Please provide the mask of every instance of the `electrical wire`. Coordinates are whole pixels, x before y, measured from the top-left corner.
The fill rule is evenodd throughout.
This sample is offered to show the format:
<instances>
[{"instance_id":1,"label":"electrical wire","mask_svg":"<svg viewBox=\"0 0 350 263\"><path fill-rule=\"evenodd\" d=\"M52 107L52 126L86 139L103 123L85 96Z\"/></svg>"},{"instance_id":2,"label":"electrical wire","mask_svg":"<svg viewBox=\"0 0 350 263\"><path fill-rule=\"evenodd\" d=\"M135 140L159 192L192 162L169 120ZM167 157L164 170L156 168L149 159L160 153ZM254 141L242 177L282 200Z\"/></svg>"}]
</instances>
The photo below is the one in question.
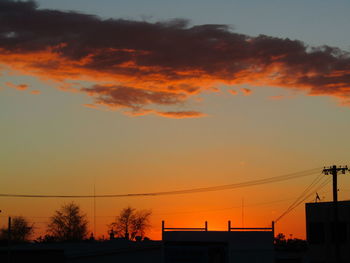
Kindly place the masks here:
<instances>
[{"instance_id":1,"label":"electrical wire","mask_svg":"<svg viewBox=\"0 0 350 263\"><path fill-rule=\"evenodd\" d=\"M170 212L160 213L154 213L152 214L160 215L164 215L183 214L204 213L211 212L216 212L240 208L243 206L234 206L232 207L221 208L213 209L200 210L186 211ZM266 202L256 203L245 205L245 207L252 207L269 205L287 201L292 199L290 198L287 199L277 200Z\"/></svg>"},{"instance_id":2,"label":"electrical wire","mask_svg":"<svg viewBox=\"0 0 350 263\"><path fill-rule=\"evenodd\" d=\"M316 185L318 184L323 177L322 176L322 171L321 173L317 175L311 183L311 184L306 187L306 188L296 199L286 210L286 212L288 211L306 195L307 195L310 190Z\"/></svg>"},{"instance_id":3,"label":"electrical wire","mask_svg":"<svg viewBox=\"0 0 350 263\"><path fill-rule=\"evenodd\" d=\"M316 189L310 193L303 196L301 195L296 199L300 201L294 201L293 204L288 207L275 221L276 223L289 213L297 207L304 201L309 197L315 193L316 191L321 189L330 182L330 181L329 177L328 179L325 179L322 183L318 185Z\"/></svg>"},{"instance_id":4,"label":"electrical wire","mask_svg":"<svg viewBox=\"0 0 350 263\"><path fill-rule=\"evenodd\" d=\"M160 192L140 193L118 194L91 195L44 195L22 194L0 194L0 197L5 197L28 198L110 198L133 197L159 196L168 195L187 194L196 193L227 190L230 189L234 189L253 186L283 181L299 178L315 174L316 171L319 171L320 167L312 169L294 173L273 177L255 180L245 182L209 187L199 188L180 190L166 191Z\"/></svg>"},{"instance_id":5,"label":"electrical wire","mask_svg":"<svg viewBox=\"0 0 350 263\"><path fill-rule=\"evenodd\" d=\"M322 183L318 185L316 189L307 195L298 202L296 203L291 207L291 206L277 218L274 222L277 223L279 221L289 213L301 204L312 195L317 191L320 190L326 186L331 180L331 178L326 178Z\"/></svg>"},{"instance_id":6,"label":"electrical wire","mask_svg":"<svg viewBox=\"0 0 350 263\"><path fill-rule=\"evenodd\" d=\"M228 207L213 209L199 210L185 211L165 212L157 212L151 214L153 215L164 215L183 214L204 213L218 211L232 210L233 209L241 208L241 206L230 206L232 207ZM272 204L279 203L287 201L294 199L295 198L289 198L285 199L282 199L265 202L254 203L245 205L245 207L246 207L267 206ZM28 216L25 218L52 218L49 216ZM116 217L116 215L100 215L95 217L101 218ZM7 216L0 216L0 218L3 217L3 218L7 218Z\"/></svg>"}]
</instances>

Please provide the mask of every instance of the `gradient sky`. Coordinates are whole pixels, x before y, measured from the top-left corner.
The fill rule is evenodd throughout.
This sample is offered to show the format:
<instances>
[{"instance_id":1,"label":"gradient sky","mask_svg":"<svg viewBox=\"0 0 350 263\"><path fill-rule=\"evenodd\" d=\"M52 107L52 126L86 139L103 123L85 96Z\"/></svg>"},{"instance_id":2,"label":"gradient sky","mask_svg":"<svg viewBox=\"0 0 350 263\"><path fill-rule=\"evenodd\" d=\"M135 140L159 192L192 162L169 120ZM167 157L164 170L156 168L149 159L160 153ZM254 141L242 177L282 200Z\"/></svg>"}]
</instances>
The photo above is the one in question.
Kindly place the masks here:
<instances>
[{"instance_id":1,"label":"gradient sky","mask_svg":"<svg viewBox=\"0 0 350 263\"><path fill-rule=\"evenodd\" d=\"M336 62L324 66L335 70L324 73L321 65L316 65L307 83L298 75L302 73L287 61L281 60L277 70L283 69L282 78L272 82L266 81L267 68L255 74L229 80L221 74L226 68L225 63L217 72L195 64L188 72L205 71L194 78L185 78L178 82L159 72L159 79L166 84L156 84L157 79L141 76L139 82L129 80L130 75L117 72L125 85L132 83L133 87L122 88L113 86L114 74L101 69L72 66L69 70L82 71L84 75L68 79L67 74L28 64L44 58L48 53L36 57L34 53L13 51L11 46L5 47L0 43L1 54L0 59L0 121L1 125L0 150L0 193L57 194L92 194L95 183L97 194L129 193L163 191L220 185L269 177L335 164L349 164L350 104L350 69L349 58L332 55ZM190 20L188 27L206 24L223 24L231 26L230 32L256 37L261 34L269 36L272 48L276 39L300 40L310 47L328 45L350 52L350 37L348 33L350 1L227 1L174 1L54 0L38 1L39 9L72 10L82 13L98 15L101 19L118 18L152 23L179 18ZM229 219L234 226L242 226L242 199L244 203L244 226L267 226L287 208L312 180L313 176L284 182L248 188L198 194L140 198L97 199L97 236L107 235L106 226L123 207L130 205L139 209L153 209L151 238L159 238L161 220L172 226L200 226L208 219L210 229L225 229ZM42 233L49 216L63 203L71 200L0 198L0 226L8 215L24 215L34 222L38 232ZM277 231L305 238L304 209L302 205L277 224ZM340 199L350 199L350 176L341 175L339 179ZM93 200L75 200L88 215L93 230ZM332 198L329 185L319 192L325 201ZM145 93L143 82L155 81L153 93ZM212 52L206 55L219 65L226 59L216 60ZM74 64L73 53L62 71ZM129 98L138 97L141 108L135 107L136 102ZM200 87L194 93L183 88ZM53 56L43 62L62 60ZM167 81L173 85L173 90L166 90ZM252 63L264 64L253 56ZM180 62L193 62L189 56ZM177 70L177 64L171 64L168 68ZM6 39L14 37L6 32ZM305 56L305 65L311 57ZM328 63L329 59L323 59L321 63ZM331 76L326 81L321 76ZM161 64L151 64L156 68ZM180 64L182 70L187 65Z\"/></svg>"}]
</instances>

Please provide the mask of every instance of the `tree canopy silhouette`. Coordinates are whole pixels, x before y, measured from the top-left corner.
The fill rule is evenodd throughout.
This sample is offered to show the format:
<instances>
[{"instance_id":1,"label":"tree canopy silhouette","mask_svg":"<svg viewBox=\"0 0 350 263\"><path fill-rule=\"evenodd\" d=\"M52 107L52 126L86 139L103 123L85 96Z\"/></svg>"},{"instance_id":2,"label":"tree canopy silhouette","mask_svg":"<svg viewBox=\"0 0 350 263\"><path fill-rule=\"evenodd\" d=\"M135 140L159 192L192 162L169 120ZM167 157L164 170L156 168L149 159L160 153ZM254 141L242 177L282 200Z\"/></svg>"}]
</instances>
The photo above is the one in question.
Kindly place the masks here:
<instances>
[{"instance_id":1,"label":"tree canopy silhouette","mask_svg":"<svg viewBox=\"0 0 350 263\"><path fill-rule=\"evenodd\" d=\"M150 228L150 217L152 213L151 211L147 210L135 211L137 210L129 206L121 210L120 214L116 217L115 221L109 225L111 231L115 233L118 237L122 237L128 240L135 240L136 236L140 236L142 240L145 236L146 231Z\"/></svg>"},{"instance_id":2,"label":"tree canopy silhouette","mask_svg":"<svg viewBox=\"0 0 350 263\"><path fill-rule=\"evenodd\" d=\"M307 241L302 239L294 238L286 239L285 235L281 233L279 233L274 239L274 246L276 250L297 251L303 251L307 250L308 246Z\"/></svg>"},{"instance_id":3,"label":"tree canopy silhouette","mask_svg":"<svg viewBox=\"0 0 350 263\"><path fill-rule=\"evenodd\" d=\"M50 218L50 222L47 229L48 233L58 241L73 241L82 240L86 238L88 233L87 227L88 223L86 215L82 213L82 212L79 206L73 202L66 204L62 205L60 209L55 211L55 214Z\"/></svg>"},{"instance_id":4,"label":"tree canopy silhouette","mask_svg":"<svg viewBox=\"0 0 350 263\"><path fill-rule=\"evenodd\" d=\"M34 224L30 225L30 224L27 220L27 219L21 216L16 216L12 218L11 223L11 240L15 242L27 242L34 232ZM0 231L1 239L8 239L8 229L3 227Z\"/></svg>"}]
</instances>

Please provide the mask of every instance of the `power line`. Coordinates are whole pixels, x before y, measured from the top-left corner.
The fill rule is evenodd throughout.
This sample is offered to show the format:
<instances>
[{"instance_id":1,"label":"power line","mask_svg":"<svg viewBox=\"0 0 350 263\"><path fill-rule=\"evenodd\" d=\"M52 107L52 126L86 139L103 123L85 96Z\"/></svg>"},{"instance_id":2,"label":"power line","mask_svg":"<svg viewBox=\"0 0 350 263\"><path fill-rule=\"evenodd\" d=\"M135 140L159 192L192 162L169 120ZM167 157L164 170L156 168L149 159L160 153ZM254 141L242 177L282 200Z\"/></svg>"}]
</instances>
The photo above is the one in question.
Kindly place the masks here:
<instances>
[{"instance_id":1,"label":"power line","mask_svg":"<svg viewBox=\"0 0 350 263\"><path fill-rule=\"evenodd\" d=\"M280 220L289 213L297 207L302 203L308 198L312 195L317 191L321 189L325 186L331 181L329 180L325 180L320 184L319 184L317 188L313 191L310 193L306 195L305 194L301 200L300 201L300 196L298 197L299 201L297 202L293 202L293 204L288 207L285 212L284 212L274 221L277 222Z\"/></svg>"},{"instance_id":2,"label":"power line","mask_svg":"<svg viewBox=\"0 0 350 263\"><path fill-rule=\"evenodd\" d=\"M227 207L221 208L200 210L184 211L164 212L157 212L151 214L153 215L166 215L181 214L185 214L202 213L213 212L229 210L240 208L241 208L241 204L236 206ZM277 203L279 203L287 201L294 199L295 198L289 198L285 199L282 199L265 202L253 203L249 204L245 204L245 207L252 207L269 205ZM26 218L51 218L51 216L26 216ZM95 217L100 218L116 217L116 215L101 215ZM0 216L0 218L7 218L7 216Z\"/></svg>"},{"instance_id":3,"label":"power line","mask_svg":"<svg viewBox=\"0 0 350 263\"><path fill-rule=\"evenodd\" d=\"M321 168L312 169L294 173L273 177L255 180L245 182L209 187L188 189L184 190L178 190L158 192L142 193L117 194L93 195L44 195L22 194L0 194L0 197L5 197L28 198L116 198L127 197L158 196L169 195L186 194L226 190L253 186L272 183L277 182L284 181L307 176L314 174Z\"/></svg>"},{"instance_id":4,"label":"power line","mask_svg":"<svg viewBox=\"0 0 350 263\"><path fill-rule=\"evenodd\" d=\"M203 213L212 212L217 211L215 212L229 210L240 208L242 207L242 205L238 206L239 205L235 206L222 208L212 209L201 210L185 211L172 212L158 213L154 213L152 214L159 215L167 215L180 214L184 214ZM284 202L292 199L290 198L287 199L277 200L267 202L248 204L243 205L246 207L252 207L259 206L270 205L276 203Z\"/></svg>"},{"instance_id":5,"label":"power line","mask_svg":"<svg viewBox=\"0 0 350 263\"><path fill-rule=\"evenodd\" d=\"M296 199L286 210L285 213L286 213L291 209L295 206L294 205L298 203L301 199L307 195L310 190L322 180L322 171L321 173L317 175L311 183Z\"/></svg>"},{"instance_id":6,"label":"power line","mask_svg":"<svg viewBox=\"0 0 350 263\"><path fill-rule=\"evenodd\" d=\"M332 179L326 179L321 184L320 183L316 189L307 195L301 200L293 206L291 208L291 206L277 218L274 222L278 222L280 220L289 213L301 204L308 198L316 192L316 191L320 190L326 186L331 180Z\"/></svg>"}]
</instances>

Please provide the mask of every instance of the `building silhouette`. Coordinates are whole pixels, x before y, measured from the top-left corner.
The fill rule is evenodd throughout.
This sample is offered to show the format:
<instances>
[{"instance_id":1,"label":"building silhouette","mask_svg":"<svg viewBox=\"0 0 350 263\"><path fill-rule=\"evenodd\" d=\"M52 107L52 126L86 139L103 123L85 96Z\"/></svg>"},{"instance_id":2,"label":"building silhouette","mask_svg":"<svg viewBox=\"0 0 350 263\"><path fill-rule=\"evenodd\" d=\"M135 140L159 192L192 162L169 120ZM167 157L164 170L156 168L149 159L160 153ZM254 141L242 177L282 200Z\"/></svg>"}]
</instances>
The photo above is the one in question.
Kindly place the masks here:
<instances>
[{"instance_id":1,"label":"building silhouette","mask_svg":"<svg viewBox=\"0 0 350 263\"><path fill-rule=\"evenodd\" d=\"M267 228L232 228L229 221L227 231L209 231L206 222L204 228L166 228L163 220L162 229L163 253L163 263L172 263L189 262L198 263L248 263L252 262L270 263L274 262L274 248L273 244L274 234L274 225Z\"/></svg>"},{"instance_id":2,"label":"building silhouette","mask_svg":"<svg viewBox=\"0 0 350 263\"><path fill-rule=\"evenodd\" d=\"M309 244L309 249L308 254L310 262L325 263L329 263L336 262L336 254L338 249L338 254L339 262L350 262L350 201L337 201L337 220L335 220L335 202L306 203L305 207L306 209L306 222L307 240ZM337 227L335 224L337 221Z\"/></svg>"}]
</instances>

